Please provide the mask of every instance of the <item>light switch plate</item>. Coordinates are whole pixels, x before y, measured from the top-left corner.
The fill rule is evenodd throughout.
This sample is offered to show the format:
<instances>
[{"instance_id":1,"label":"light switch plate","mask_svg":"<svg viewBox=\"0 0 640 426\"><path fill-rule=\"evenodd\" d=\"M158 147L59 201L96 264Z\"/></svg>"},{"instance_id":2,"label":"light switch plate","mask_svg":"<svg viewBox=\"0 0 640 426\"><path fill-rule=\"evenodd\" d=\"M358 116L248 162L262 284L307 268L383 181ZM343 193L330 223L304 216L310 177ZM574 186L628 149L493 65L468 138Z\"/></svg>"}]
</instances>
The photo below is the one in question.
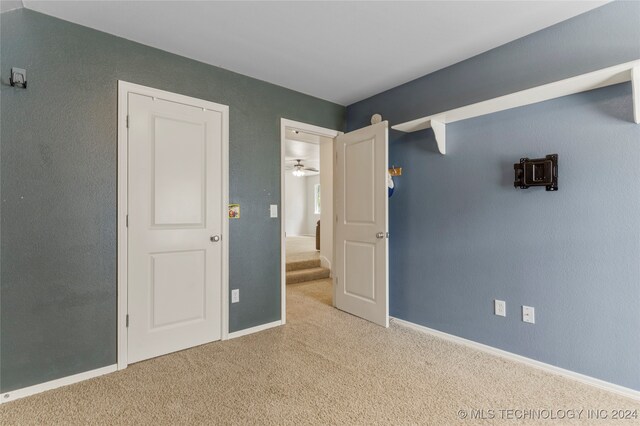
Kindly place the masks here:
<instances>
[{"instance_id":1,"label":"light switch plate","mask_svg":"<svg viewBox=\"0 0 640 426\"><path fill-rule=\"evenodd\" d=\"M277 204L274 204L270 205L270 217L273 218L277 218L278 216L278 206Z\"/></svg>"}]
</instances>

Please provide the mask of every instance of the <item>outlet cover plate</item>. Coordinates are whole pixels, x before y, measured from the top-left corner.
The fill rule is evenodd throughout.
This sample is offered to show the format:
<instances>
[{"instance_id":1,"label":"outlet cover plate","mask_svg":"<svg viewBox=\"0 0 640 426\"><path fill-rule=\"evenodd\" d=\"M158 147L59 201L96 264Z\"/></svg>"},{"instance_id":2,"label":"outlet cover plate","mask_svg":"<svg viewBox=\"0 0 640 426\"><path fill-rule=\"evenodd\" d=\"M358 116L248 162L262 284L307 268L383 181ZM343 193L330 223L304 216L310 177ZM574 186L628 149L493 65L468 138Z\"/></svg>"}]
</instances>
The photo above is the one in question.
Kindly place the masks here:
<instances>
[{"instance_id":1,"label":"outlet cover plate","mask_svg":"<svg viewBox=\"0 0 640 426\"><path fill-rule=\"evenodd\" d=\"M232 297L231 303L238 303L239 301L239 289L233 289L231 295L231 299Z\"/></svg>"},{"instance_id":2,"label":"outlet cover plate","mask_svg":"<svg viewBox=\"0 0 640 426\"><path fill-rule=\"evenodd\" d=\"M506 302L501 300L494 300L494 314L498 316L506 317Z\"/></svg>"},{"instance_id":3,"label":"outlet cover plate","mask_svg":"<svg viewBox=\"0 0 640 426\"><path fill-rule=\"evenodd\" d=\"M534 307L526 306L522 305L522 321L528 323L535 324L535 309Z\"/></svg>"}]
</instances>

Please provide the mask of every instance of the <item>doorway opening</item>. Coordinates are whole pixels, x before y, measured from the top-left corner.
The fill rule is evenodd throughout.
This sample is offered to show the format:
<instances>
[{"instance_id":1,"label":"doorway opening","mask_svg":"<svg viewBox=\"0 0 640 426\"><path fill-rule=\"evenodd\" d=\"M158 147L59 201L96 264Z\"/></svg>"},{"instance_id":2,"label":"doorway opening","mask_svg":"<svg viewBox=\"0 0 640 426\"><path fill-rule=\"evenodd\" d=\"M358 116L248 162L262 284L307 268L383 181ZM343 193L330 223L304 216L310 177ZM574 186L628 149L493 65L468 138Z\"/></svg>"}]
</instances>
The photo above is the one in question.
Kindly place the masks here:
<instances>
[{"instance_id":1,"label":"doorway opening","mask_svg":"<svg viewBox=\"0 0 640 426\"><path fill-rule=\"evenodd\" d=\"M341 132L291 120L281 119L281 190L282 198L281 221L281 250L282 324L286 322L286 286L330 278L333 259L333 170L334 140Z\"/></svg>"}]
</instances>

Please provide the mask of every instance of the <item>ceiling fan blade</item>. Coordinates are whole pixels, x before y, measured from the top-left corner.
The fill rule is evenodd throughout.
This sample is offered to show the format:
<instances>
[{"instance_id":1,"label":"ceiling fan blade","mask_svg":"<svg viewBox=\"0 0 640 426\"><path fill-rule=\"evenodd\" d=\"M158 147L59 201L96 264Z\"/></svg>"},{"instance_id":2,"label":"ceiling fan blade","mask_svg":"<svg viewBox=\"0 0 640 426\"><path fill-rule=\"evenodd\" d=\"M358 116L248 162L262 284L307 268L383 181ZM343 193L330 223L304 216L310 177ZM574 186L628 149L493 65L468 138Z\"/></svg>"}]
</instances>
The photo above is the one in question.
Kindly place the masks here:
<instances>
[{"instance_id":1,"label":"ceiling fan blade","mask_svg":"<svg viewBox=\"0 0 640 426\"><path fill-rule=\"evenodd\" d=\"M309 167L304 167L303 169L308 171L315 172L319 172L319 170L315 168Z\"/></svg>"}]
</instances>

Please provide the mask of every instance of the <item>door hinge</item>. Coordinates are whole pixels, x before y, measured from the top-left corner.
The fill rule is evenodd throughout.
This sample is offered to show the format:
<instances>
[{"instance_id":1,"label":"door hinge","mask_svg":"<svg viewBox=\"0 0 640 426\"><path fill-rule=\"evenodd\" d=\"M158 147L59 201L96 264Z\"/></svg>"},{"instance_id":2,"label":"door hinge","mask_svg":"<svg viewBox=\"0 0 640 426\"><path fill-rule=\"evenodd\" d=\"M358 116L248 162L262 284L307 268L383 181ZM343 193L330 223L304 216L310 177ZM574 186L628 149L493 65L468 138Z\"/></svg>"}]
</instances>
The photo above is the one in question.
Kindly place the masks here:
<instances>
[{"instance_id":1,"label":"door hinge","mask_svg":"<svg viewBox=\"0 0 640 426\"><path fill-rule=\"evenodd\" d=\"M129 115L127 115L126 118L126 128L129 128Z\"/></svg>"},{"instance_id":2,"label":"door hinge","mask_svg":"<svg viewBox=\"0 0 640 426\"><path fill-rule=\"evenodd\" d=\"M129 314L127 314L126 317L126 326L128 329L129 325Z\"/></svg>"}]
</instances>

